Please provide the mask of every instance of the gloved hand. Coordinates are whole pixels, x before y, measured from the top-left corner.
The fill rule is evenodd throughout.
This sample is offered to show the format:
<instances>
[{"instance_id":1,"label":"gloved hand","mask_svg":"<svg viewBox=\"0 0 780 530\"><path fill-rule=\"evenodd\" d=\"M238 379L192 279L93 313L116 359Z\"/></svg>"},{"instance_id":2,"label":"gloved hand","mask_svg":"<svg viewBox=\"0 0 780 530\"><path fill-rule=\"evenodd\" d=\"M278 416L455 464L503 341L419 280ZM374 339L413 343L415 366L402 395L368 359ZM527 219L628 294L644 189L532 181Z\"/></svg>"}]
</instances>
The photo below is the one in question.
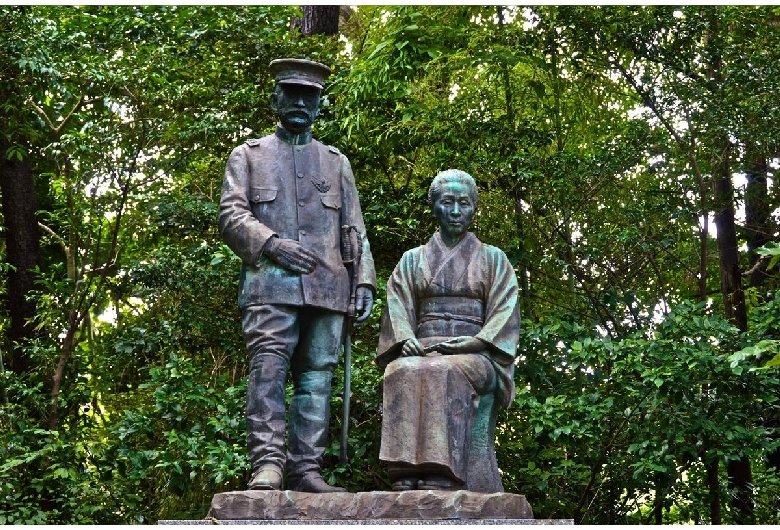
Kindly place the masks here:
<instances>
[{"instance_id":1,"label":"gloved hand","mask_svg":"<svg viewBox=\"0 0 780 530\"><path fill-rule=\"evenodd\" d=\"M356 322L360 323L366 320L370 315L374 302L372 290L365 286L358 286L356 290L355 311L356 309Z\"/></svg>"},{"instance_id":2,"label":"gloved hand","mask_svg":"<svg viewBox=\"0 0 780 530\"><path fill-rule=\"evenodd\" d=\"M274 236L268 240L263 248L263 253L276 263L287 269L300 274L308 274L314 271L316 267L315 255L311 252L305 249L296 241L288 239L284 239Z\"/></svg>"}]
</instances>

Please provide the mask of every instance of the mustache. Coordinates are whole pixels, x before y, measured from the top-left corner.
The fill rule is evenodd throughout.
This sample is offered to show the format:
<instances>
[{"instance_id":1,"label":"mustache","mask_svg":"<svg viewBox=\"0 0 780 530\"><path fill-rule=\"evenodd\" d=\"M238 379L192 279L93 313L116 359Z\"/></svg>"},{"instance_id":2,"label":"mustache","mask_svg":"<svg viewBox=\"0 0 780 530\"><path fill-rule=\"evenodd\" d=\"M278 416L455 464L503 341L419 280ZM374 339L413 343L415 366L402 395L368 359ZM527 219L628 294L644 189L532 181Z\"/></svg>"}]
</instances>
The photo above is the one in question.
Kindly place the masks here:
<instances>
[{"instance_id":1,"label":"mustache","mask_svg":"<svg viewBox=\"0 0 780 530\"><path fill-rule=\"evenodd\" d=\"M295 110L290 110L282 112L282 116L287 117L302 117L309 118L315 114L304 110L294 109Z\"/></svg>"}]
</instances>

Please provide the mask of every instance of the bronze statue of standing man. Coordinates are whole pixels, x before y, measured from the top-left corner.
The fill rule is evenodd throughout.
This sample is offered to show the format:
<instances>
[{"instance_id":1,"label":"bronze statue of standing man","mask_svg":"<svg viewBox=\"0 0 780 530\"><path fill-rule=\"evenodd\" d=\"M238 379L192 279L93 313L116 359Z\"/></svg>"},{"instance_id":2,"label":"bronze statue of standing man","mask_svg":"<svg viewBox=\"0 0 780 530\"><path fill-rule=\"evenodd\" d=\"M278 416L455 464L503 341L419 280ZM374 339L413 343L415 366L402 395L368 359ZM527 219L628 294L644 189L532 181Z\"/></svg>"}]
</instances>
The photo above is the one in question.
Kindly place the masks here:
<instances>
[{"instance_id":1,"label":"bronze statue of standing man","mask_svg":"<svg viewBox=\"0 0 780 530\"><path fill-rule=\"evenodd\" d=\"M270 102L279 119L275 133L259 139L251 139L232 151L225 170L218 225L225 242L243 261L239 285L238 302L250 361L246 411L247 444L252 470L249 489L280 490L286 469L286 489L309 492L346 491L326 483L320 474L328 430L332 373L339 358L351 289L355 289L356 321L366 320L371 310L375 291L375 272L350 163L338 150L312 139L311 127L319 112L321 92L330 70L326 65L299 59L278 59L269 64L277 82ZM342 234L351 230L363 235L362 258L354 264L356 285L352 285L342 254ZM294 387L287 423L285 419L285 384L290 371ZM287 448L284 452L285 428L287 432Z\"/></svg>"}]
</instances>

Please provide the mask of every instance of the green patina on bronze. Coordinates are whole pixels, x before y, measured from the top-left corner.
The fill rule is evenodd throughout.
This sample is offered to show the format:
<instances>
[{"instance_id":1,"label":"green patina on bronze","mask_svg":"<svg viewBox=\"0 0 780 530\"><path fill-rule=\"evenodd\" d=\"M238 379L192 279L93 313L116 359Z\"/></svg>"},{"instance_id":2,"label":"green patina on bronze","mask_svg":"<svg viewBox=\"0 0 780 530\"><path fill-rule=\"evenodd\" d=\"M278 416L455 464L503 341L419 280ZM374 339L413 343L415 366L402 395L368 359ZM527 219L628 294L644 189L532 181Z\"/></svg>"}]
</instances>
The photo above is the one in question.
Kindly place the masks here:
<instances>
[{"instance_id":1,"label":"green patina on bronze","mask_svg":"<svg viewBox=\"0 0 780 530\"><path fill-rule=\"evenodd\" d=\"M429 198L440 228L427 244L405 253L388 280L386 309L383 315L376 363L384 369L383 419L380 458L388 463L393 489L463 489L482 492L503 492L495 458L494 433L497 408L509 406L514 396L514 362L519 336L518 286L513 268L502 250L481 242L468 229L478 204L478 194L473 178L461 171L449 170L439 174L432 183Z\"/></svg>"},{"instance_id":2,"label":"green patina on bronze","mask_svg":"<svg viewBox=\"0 0 780 530\"><path fill-rule=\"evenodd\" d=\"M220 232L226 243L242 260L238 300L250 362L247 396L247 445L253 473L249 489L281 489L285 471L288 488L300 491L317 492L342 491L325 483L320 474L328 427L332 375L341 351L345 316L350 310L360 322L370 315L375 289L375 272L351 167L346 157L337 150L312 139L311 127L320 109L320 93L330 69L316 62L294 59L279 59L270 64L277 81L270 105L280 118L275 133L259 139L251 139L234 149L228 160L223 183L219 219ZM363 243L360 261L344 263L342 234L346 225L360 234ZM285 382L290 372L294 387L288 418L285 422Z\"/></svg>"}]
</instances>

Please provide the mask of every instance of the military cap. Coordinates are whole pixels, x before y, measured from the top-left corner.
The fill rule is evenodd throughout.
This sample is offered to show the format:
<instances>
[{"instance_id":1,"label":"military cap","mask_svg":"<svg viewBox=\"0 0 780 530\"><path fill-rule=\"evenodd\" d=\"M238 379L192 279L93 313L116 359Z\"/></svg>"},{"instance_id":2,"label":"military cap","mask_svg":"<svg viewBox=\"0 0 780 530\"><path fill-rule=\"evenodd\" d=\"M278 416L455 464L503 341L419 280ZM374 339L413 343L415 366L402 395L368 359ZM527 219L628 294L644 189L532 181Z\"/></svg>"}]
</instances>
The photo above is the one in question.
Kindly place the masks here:
<instances>
[{"instance_id":1,"label":"military cap","mask_svg":"<svg viewBox=\"0 0 780 530\"><path fill-rule=\"evenodd\" d=\"M276 83L281 84L295 84L311 86L321 89L324 89L324 79L331 74L331 69L323 64L303 59L296 59L286 58L271 61L270 66L271 71L275 77Z\"/></svg>"}]
</instances>

